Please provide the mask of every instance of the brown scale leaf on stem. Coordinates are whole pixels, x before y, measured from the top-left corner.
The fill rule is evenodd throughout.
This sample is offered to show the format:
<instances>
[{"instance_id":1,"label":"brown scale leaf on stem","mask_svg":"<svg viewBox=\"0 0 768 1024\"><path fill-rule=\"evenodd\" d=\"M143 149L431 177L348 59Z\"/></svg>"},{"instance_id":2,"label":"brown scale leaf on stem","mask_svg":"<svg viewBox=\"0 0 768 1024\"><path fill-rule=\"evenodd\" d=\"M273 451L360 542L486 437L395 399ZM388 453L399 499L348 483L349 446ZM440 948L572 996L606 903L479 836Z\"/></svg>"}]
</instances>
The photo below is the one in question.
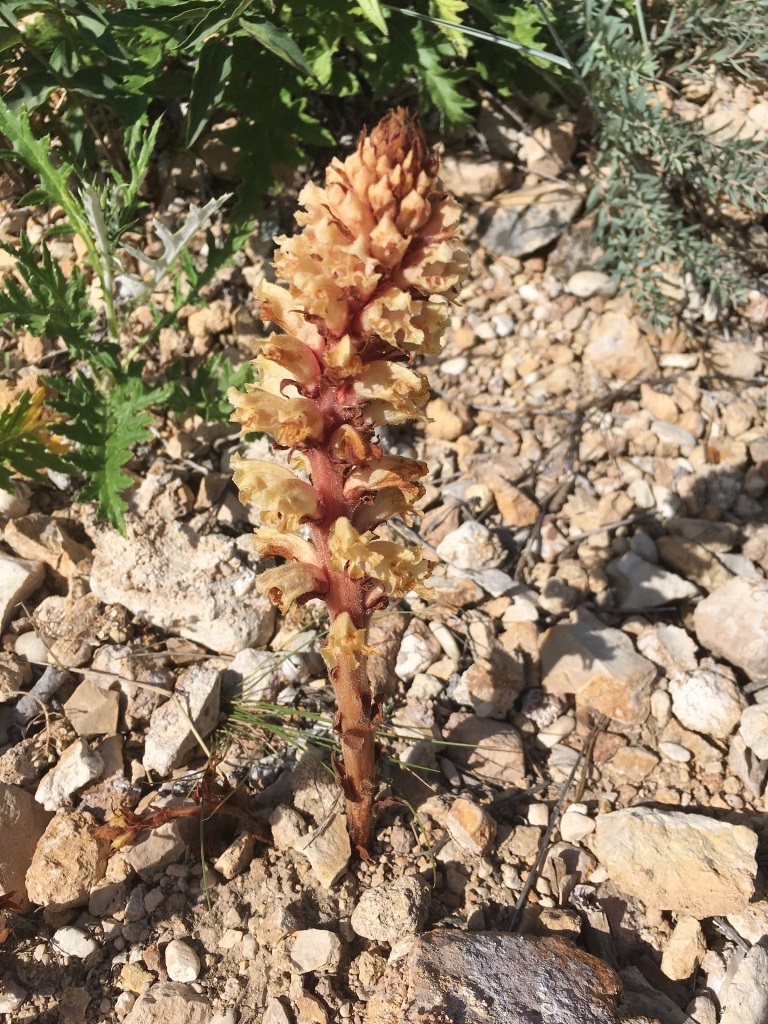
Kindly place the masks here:
<instances>
[{"instance_id":1,"label":"brown scale leaf on stem","mask_svg":"<svg viewBox=\"0 0 768 1024\"><path fill-rule=\"evenodd\" d=\"M417 117L400 108L390 111L370 133L362 132L355 152L345 160L331 160L323 187L310 182L300 192L299 233L279 238L274 267L289 287L264 282L260 287L261 319L282 329L262 342L255 360L259 382L228 394L244 433L258 430L272 435L275 445L292 451L292 469L240 459L235 462L235 479L242 501L257 505L264 525L256 531L256 546L263 555L287 558L286 563L263 573L259 585L282 609L320 596L327 602L331 624L322 652L336 696L342 761L335 766L344 790L348 826L354 846L366 857L371 840L377 749L374 733L379 709L366 675L367 633L371 613L411 591L426 593L423 582L432 568L420 551L376 536L380 525L395 514L410 523L416 516L426 464L383 453L375 429L423 419L430 388L413 365L414 357L439 351L451 299L466 272L467 260L456 241L460 210L438 180L439 156L428 147ZM309 526L311 541L295 535L302 524Z\"/></svg>"}]
</instances>

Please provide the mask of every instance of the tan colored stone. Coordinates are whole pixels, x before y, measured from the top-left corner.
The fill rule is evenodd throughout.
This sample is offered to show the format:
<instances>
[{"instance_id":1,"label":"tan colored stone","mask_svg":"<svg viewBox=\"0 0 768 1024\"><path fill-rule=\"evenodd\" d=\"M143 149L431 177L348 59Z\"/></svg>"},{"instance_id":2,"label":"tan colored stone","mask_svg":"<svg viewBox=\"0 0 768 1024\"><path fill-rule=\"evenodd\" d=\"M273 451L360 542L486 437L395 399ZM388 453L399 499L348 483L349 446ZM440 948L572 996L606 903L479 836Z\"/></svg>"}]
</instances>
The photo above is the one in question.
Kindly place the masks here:
<instances>
[{"instance_id":1,"label":"tan colored stone","mask_svg":"<svg viewBox=\"0 0 768 1024\"><path fill-rule=\"evenodd\" d=\"M638 897L649 909L670 911L699 919L736 912L746 907L754 891L757 864L755 858L758 837L751 829L714 820L703 815L653 809L646 807L634 807L598 816L594 850L613 882L628 895Z\"/></svg>"},{"instance_id":2,"label":"tan colored stone","mask_svg":"<svg viewBox=\"0 0 768 1024\"><path fill-rule=\"evenodd\" d=\"M636 652L629 637L621 631L607 627L598 619L584 609L579 609L571 623L556 625L541 636L540 647L542 685L546 691L557 693L576 693L577 704L589 706L617 720L628 723L643 721L649 713L649 687L657 672L654 665Z\"/></svg>"},{"instance_id":3,"label":"tan colored stone","mask_svg":"<svg viewBox=\"0 0 768 1024\"><path fill-rule=\"evenodd\" d=\"M427 435L441 440L454 441L471 429L472 425L472 419L466 407L459 403L455 402L450 403L440 396L427 403L426 412L429 421L426 427Z\"/></svg>"},{"instance_id":4,"label":"tan colored stone","mask_svg":"<svg viewBox=\"0 0 768 1024\"><path fill-rule=\"evenodd\" d=\"M86 811L58 810L38 843L30 866L26 875L26 883L30 901L54 910L87 905L90 890L105 876L110 840L95 837L97 823L94 817Z\"/></svg>"},{"instance_id":5,"label":"tan colored stone","mask_svg":"<svg viewBox=\"0 0 768 1024\"><path fill-rule=\"evenodd\" d=\"M31 795L17 786L0 782L0 851L0 896L12 893L15 901L25 910L28 902L25 876L34 856L36 847L52 816L37 804Z\"/></svg>"},{"instance_id":6,"label":"tan colored stone","mask_svg":"<svg viewBox=\"0 0 768 1024\"><path fill-rule=\"evenodd\" d=\"M629 380L653 375L659 372L656 359L647 341L640 333L638 325L625 314L614 310L603 314L597 319L590 330L589 341L584 351L584 362L603 379Z\"/></svg>"},{"instance_id":7,"label":"tan colored stone","mask_svg":"<svg viewBox=\"0 0 768 1024\"><path fill-rule=\"evenodd\" d=\"M466 852L475 856L483 856L490 848L496 833L496 823L486 809L465 798L456 798L449 809L446 821L448 831L454 841Z\"/></svg>"}]
</instances>

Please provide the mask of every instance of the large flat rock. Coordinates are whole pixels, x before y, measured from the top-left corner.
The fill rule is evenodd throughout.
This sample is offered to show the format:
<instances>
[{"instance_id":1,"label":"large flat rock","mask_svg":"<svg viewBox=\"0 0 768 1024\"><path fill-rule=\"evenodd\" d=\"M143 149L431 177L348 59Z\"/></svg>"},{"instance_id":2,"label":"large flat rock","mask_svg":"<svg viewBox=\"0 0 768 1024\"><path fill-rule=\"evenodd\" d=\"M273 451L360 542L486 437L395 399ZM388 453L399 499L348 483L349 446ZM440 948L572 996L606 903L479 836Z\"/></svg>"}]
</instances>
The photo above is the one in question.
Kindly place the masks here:
<instances>
[{"instance_id":1,"label":"large flat rock","mask_svg":"<svg viewBox=\"0 0 768 1024\"><path fill-rule=\"evenodd\" d=\"M605 866L612 881L626 894L640 899L648 908L671 911L699 919L735 913L746 907L753 894L757 869L756 858L757 836L750 828L718 821L698 814L658 810L646 807L633 807L598 816L594 848L599 859Z\"/></svg>"},{"instance_id":2,"label":"large flat rock","mask_svg":"<svg viewBox=\"0 0 768 1024\"><path fill-rule=\"evenodd\" d=\"M123 605L134 615L160 628L182 636L219 653L234 654L246 647L264 646L271 638L275 619L274 607L256 590L257 560L248 561L234 540L215 534L201 536L184 524L165 522L144 529L134 521L128 521L126 537L107 527L98 533L91 582L91 590L103 603Z\"/></svg>"}]
</instances>

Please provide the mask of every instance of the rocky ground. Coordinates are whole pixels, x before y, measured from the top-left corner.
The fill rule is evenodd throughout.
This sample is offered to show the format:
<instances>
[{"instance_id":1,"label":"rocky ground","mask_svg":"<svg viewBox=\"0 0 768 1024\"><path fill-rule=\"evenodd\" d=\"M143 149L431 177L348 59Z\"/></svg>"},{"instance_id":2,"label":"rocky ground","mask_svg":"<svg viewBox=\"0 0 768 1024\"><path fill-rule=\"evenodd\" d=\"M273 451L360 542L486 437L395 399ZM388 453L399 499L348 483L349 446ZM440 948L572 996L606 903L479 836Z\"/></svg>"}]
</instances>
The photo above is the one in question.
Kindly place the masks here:
<instances>
[{"instance_id":1,"label":"rocky ground","mask_svg":"<svg viewBox=\"0 0 768 1024\"><path fill-rule=\"evenodd\" d=\"M382 798L371 863L353 859L327 757L332 698L315 646L324 625L319 605L279 621L252 587L259 563L248 547L249 517L230 484L229 459L241 446L230 426L190 422L159 431L157 449L139 453L125 538L59 493L19 486L2 497L0 565L0 892L15 893L0 922L0 1013L15 1022L86 1021L90 1024L283 1024L540 1021L760 1024L768 1018L768 894L766 890L768 738L768 428L766 424L766 299L758 292L728 321L683 288L680 317L669 330L653 331L594 265L569 134L543 129L519 142L502 159L449 158L445 177L467 206L465 231L472 267L441 356L426 367L435 393L426 429L390 433L390 448L425 459L432 468L419 533L436 561L431 601L414 598L374 621L372 677L386 699ZM207 308L190 312L184 334L164 334L166 352L223 348L244 358L261 330L250 289L268 269L256 240L236 267L216 279ZM21 337L19 350L33 372L35 339Z\"/></svg>"}]
</instances>

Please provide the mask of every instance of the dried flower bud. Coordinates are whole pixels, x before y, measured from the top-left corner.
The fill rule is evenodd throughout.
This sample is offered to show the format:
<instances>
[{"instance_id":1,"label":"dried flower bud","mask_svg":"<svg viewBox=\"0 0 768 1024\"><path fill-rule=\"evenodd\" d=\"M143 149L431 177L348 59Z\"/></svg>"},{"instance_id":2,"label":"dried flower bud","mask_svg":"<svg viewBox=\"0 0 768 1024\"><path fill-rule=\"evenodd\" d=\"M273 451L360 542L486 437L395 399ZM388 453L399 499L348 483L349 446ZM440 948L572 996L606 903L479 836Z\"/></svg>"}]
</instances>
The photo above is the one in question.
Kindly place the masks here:
<instances>
[{"instance_id":1,"label":"dried flower bud","mask_svg":"<svg viewBox=\"0 0 768 1024\"><path fill-rule=\"evenodd\" d=\"M279 239L274 266L289 288L264 282L259 290L262 320L276 323L283 332L264 340L254 361L260 378L242 394L232 388L233 418L246 432L270 432L277 445L291 449L291 465L308 473L309 484L286 468L234 459L235 480L243 500L258 506L264 526L256 532L256 548L264 555L288 559L287 563L262 574L259 584L283 610L293 602L324 595L332 621L323 652L336 694L343 763L336 766L345 791L350 832L362 852L369 843L374 790L376 701L366 679L366 631L371 611L414 590L428 595L422 583L432 567L419 550L377 537L376 529L395 514L412 523L427 467L421 462L383 454L374 434L379 426L422 420L429 391L426 379L411 366L414 355L436 353L448 318L448 305L468 263L455 240L460 211L437 180L438 156L428 149L418 120L403 110L391 111L345 161L332 160L323 187L310 182L300 192L299 233ZM294 535L303 523L311 539Z\"/></svg>"}]
</instances>

